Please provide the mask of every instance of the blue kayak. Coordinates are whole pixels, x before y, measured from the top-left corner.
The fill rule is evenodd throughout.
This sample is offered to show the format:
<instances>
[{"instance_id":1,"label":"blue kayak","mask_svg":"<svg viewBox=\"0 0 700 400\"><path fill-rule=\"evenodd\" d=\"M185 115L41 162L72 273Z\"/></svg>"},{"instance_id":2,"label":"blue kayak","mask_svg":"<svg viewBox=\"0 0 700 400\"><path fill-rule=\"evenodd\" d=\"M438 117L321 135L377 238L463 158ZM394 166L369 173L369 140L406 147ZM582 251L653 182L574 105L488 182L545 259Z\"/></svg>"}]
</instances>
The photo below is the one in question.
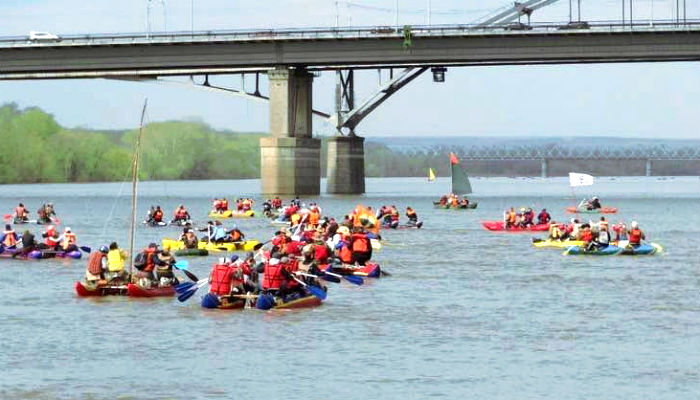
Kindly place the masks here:
<instances>
[{"instance_id":1,"label":"blue kayak","mask_svg":"<svg viewBox=\"0 0 700 400\"><path fill-rule=\"evenodd\" d=\"M652 255L656 253L658 249L657 247L646 243L644 243L637 247L629 246L624 247L619 254L622 255Z\"/></svg>"},{"instance_id":2,"label":"blue kayak","mask_svg":"<svg viewBox=\"0 0 700 400\"><path fill-rule=\"evenodd\" d=\"M602 256L615 255L619 253L622 249L613 245L609 245L604 248L598 248L588 251L584 247L576 246L571 246L566 249L563 253L565 255L587 255Z\"/></svg>"}]
</instances>

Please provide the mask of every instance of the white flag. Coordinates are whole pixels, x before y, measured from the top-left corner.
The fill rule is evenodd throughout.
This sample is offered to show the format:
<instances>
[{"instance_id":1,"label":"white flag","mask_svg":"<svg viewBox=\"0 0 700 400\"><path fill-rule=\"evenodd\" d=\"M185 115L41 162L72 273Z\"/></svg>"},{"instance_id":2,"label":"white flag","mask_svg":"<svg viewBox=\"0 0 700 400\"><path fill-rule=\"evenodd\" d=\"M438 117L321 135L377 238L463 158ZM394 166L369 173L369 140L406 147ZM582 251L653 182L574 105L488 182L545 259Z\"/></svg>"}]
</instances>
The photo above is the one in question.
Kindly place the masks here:
<instances>
[{"instance_id":1,"label":"white flag","mask_svg":"<svg viewBox=\"0 0 700 400\"><path fill-rule=\"evenodd\" d=\"M570 185L571 187L582 186L588 186L593 185L594 181L594 177L587 174L569 172Z\"/></svg>"}]
</instances>

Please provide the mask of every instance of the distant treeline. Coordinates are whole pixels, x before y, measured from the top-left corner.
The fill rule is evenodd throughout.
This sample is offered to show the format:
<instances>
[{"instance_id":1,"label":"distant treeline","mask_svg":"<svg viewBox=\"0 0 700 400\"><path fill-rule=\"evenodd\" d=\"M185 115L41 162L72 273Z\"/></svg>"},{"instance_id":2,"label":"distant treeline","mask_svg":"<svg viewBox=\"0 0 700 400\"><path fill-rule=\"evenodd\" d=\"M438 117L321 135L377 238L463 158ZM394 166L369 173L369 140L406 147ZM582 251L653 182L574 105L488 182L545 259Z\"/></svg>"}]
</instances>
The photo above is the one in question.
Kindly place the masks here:
<instances>
[{"instance_id":1,"label":"distant treeline","mask_svg":"<svg viewBox=\"0 0 700 400\"><path fill-rule=\"evenodd\" d=\"M130 170L136 130L120 131L101 131L63 128L48 114L37 108L18 109L15 103L0 106L0 183L78 182L121 181L130 179ZM203 123L174 121L147 124L144 129L141 157L140 180L214 179L233 179L256 178L260 177L260 157L259 140L263 133L241 133L215 130ZM429 150L403 151L392 150L385 145L368 140L365 144L365 172L368 177L394 177L425 176L431 166L439 176L449 176L448 154L451 148L437 147ZM573 170L600 175L644 175L644 162L591 160L587 161L552 161L548 168L550 176L564 175ZM462 161L470 176L540 176L540 163L534 161ZM699 162L655 162L652 169L654 175L697 175L700 168ZM322 174L326 174L325 142L321 156Z\"/></svg>"}]
</instances>

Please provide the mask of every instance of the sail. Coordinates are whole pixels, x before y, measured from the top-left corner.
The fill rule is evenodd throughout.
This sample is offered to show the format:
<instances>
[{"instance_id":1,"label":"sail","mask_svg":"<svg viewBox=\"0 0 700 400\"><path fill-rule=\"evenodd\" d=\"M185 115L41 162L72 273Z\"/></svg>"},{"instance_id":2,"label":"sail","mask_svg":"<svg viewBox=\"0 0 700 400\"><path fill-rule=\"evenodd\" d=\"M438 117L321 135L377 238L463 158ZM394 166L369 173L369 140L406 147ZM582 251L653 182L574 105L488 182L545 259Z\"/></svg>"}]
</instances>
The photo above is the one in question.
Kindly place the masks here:
<instances>
[{"instance_id":1,"label":"sail","mask_svg":"<svg viewBox=\"0 0 700 400\"><path fill-rule=\"evenodd\" d=\"M462 195L471 194L472 192L471 186L467 175L459 163L459 161L456 156L452 153L450 153L451 174L452 182L452 193L456 195Z\"/></svg>"},{"instance_id":2,"label":"sail","mask_svg":"<svg viewBox=\"0 0 700 400\"><path fill-rule=\"evenodd\" d=\"M429 168L428 181L430 182L434 182L436 178L435 174L432 168Z\"/></svg>"}]
</instances>

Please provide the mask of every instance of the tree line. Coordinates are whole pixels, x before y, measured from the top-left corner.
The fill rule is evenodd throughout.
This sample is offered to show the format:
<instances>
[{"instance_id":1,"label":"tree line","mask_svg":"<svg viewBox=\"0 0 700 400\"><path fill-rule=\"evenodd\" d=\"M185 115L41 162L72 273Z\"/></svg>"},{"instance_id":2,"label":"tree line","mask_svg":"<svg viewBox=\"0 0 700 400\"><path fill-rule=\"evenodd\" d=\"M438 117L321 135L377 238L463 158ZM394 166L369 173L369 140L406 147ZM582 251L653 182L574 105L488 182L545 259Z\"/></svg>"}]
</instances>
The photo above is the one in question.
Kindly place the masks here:
<instances>
[{"instance_id":1,"label":"tree line","mask_svg":"<svg viewBox=\"0 0 700 400\"><path fill-rule=\"evenodd\" d=\"M0 178L0 183L85 182L129 181L136 130L102 131L83 129L68 129L60 126L51 115L37 108L19 109L15 103L0 106ZM147 124L144 128L141 150L140 180L250 179L260 177L260 157L259 140L264 133L244 133L216 130L201 122L169 121ZM383 144L367 140L365 144L365 174L369 177L425 177L429 168L433 168L439 176L449 176L448 153L456 149L441 146L428 149L396 151ZM539 162L523 161L464 161L463 163L469 175L486 176L540 176ZM634 163L615 161L610 163L575 161L577 171L603 175L643 175L644 167ZM683 174L695 175L700 168L697 162L681 163L675 162L670 165L660 165L653 172L666 175ZM550 175L565 175L573 166L570 161L559 165L553 163L549 169ZM321 145L321 172L325 175L326 155L326 144Z\"/></svg>"}]
</instances>

